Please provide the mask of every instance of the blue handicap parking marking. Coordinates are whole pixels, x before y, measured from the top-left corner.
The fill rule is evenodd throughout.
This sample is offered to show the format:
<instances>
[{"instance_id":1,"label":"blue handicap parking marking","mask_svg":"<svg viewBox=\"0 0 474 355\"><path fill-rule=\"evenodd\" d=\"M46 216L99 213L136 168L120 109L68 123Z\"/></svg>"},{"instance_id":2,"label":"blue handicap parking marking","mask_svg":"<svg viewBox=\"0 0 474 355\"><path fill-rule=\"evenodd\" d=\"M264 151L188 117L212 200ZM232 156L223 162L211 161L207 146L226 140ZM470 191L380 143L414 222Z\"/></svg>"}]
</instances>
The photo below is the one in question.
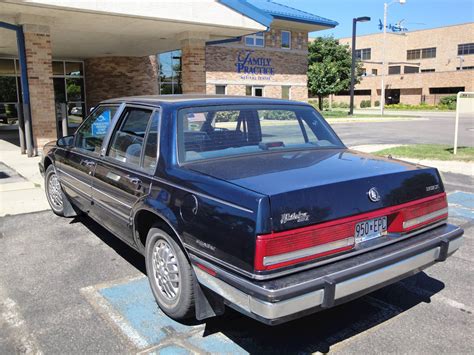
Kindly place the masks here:
<instances>
[{"instance_id":1,"label":"blue handicap parking marking","mask_svg":"<svg viewBox=\"0 0 474 355\"><path fill-rule=\"evenodd\" d=\"M151 348L151 354L183 354L194 353L197 351L215 353L246 353L243 349L221 333L214 333L210 335L204 336L204 325L188 326L175 321L170 318L160 310L151 291L147 278L144 277L127 282L98 289L98 294L105 299L115 312L119 313L123 318L146 343L146 348ZM160 347L160 343L167 344Z\"/></svg>"},{"instance_id":2,"label":"blue handicap parking marking","mask_svg":"<svg viewBox=\"0 0 474 355\"><path fill-rule=\"evenodd\" d=\"M452 217L470 220L474 220L474 194L465 192L458 191L448 195L449 209L449 215Z\"/></svg>"}]
</instances>

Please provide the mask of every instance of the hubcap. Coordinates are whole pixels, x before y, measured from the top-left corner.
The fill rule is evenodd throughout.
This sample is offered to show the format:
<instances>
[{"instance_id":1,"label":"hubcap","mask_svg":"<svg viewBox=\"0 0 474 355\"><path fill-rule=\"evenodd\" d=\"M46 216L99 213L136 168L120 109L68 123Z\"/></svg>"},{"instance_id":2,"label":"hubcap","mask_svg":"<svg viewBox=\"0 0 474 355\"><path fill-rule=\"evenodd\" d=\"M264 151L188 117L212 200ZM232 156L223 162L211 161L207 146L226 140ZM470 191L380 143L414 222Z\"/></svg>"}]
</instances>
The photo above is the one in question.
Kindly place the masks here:
<instances>
[{"instance_id":1,"label":"hubcap","mask_svg":"<svg viewBox=\"0 0 474 355\"><path fill-rule=\"evenodd\" d=\"M180 291L180 277L178 260L172 247L164 240L161 239L154 245L152 265L153 263L153 274L155 281L155 283L158 287L160 294L164 297L166 301L171 302L177 301Z\"/></svg>"},{"instance_id":2,"label":"hubcap","mask_svg":"<svg viewBox=\"0 0 474 355\"><path fill-rule=\"evenodd\" d=\"M63 205L62 196L62 192L60 184L56 174L52 174L49 179L48 184L48 191L49 199L54 209L60 210L61 209Z\"/></svg>"}]
</instances>

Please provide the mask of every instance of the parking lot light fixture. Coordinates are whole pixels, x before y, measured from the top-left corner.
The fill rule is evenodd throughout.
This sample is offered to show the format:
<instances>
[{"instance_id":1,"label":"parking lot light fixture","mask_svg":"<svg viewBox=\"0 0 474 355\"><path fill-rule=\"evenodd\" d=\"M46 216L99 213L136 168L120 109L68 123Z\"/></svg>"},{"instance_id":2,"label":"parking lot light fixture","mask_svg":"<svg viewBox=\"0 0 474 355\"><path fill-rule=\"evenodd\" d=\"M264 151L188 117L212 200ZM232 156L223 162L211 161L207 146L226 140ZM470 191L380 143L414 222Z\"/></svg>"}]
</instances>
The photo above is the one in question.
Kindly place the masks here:
<instances>
[{"instance_id":1,"label":"parking lot light fixture","mask_svg":"<svg viewBox=\"0 0 474 355\"><path fill-rule=\"evenodd\" d=\"M385 86L384 81L386 66L385 58L386 46L386 35L387 21L387 17L388 7L395 3L398 3L402 5L406 3L406 0L394 0L389 3L384 3L384 12L383 35L383 41L382 60L381 83L381 92L380 103L381 115L384 115L385 97Z\"/></svg>"},{"instance_id":2,"label":"parking lot light fixture","mask_svg":"<svg viewBox=\"0 0 474 355\"><path fill-rule=\"evenodd\" d=\"M366 16L363 17L353 18L352 45L352 59L351 72L350 95L350 108L349 115L353 115L354 103L354 96L355 76L355 71L356 55L355 57L356 49L356 26L357 22L367 22L371 20L371 18Z\"/></svg>"}]
</instances>

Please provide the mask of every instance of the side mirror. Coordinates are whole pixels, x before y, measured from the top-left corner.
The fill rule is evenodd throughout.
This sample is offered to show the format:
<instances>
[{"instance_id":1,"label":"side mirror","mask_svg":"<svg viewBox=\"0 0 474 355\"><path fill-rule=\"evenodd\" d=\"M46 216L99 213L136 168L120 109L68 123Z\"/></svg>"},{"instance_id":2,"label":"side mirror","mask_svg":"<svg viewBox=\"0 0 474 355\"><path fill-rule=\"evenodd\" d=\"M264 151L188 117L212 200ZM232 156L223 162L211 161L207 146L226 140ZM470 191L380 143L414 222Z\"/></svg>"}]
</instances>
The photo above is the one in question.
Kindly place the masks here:
<instances>
[{"instance_id":1,"label":"side mirror","mask_svg":"<svg viewBox=\"0 0 474 355\"><path fill-rule=\"evenodd\" d=\"M58 139L56 143L57 146L60 147L69 147L73 145L74 137L74 135L68 135L70 136L65 136Z\"/></svg>"}]
</instances>

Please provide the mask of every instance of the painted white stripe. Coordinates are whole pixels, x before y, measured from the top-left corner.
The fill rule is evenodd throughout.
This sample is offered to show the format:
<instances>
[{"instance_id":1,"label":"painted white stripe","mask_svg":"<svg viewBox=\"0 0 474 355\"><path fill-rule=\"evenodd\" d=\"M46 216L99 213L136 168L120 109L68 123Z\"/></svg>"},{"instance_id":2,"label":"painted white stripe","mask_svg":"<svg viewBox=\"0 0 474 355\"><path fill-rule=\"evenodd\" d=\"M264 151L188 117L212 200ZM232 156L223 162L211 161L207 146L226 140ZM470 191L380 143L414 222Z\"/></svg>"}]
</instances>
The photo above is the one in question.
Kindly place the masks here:
<instances>
[{"instance_id":1,"label":"painted white stripe","mask_svg":"<svg viewBox=\"0 0 474 355\"><path fill-rule=\"evenodd\" d=\"M20 313L19 308L15 301L10 298L5 298L1 297L0 304L0 325L1 331L9 334L13 340L16 348L19 353L31 354L35 354L39 355L44 353L40 349L33 335L28 330L25 322Z\"/></svg>"},{"instance_id":2,"label":"painted white stripe","mask_svg":"<svg viewBox=\"0 0 474 355\"><path fill-rule=\"evenodd\" d=\"M81 289L80 291L86 298L93 307L107 319L111 320L133 344L135 346L139 349L142 349L150 346L147 340L136 330L131 326L123 316L114 309L106 299L99 294L95 287L90 286Z\"/></svg>"}]
</instances>

